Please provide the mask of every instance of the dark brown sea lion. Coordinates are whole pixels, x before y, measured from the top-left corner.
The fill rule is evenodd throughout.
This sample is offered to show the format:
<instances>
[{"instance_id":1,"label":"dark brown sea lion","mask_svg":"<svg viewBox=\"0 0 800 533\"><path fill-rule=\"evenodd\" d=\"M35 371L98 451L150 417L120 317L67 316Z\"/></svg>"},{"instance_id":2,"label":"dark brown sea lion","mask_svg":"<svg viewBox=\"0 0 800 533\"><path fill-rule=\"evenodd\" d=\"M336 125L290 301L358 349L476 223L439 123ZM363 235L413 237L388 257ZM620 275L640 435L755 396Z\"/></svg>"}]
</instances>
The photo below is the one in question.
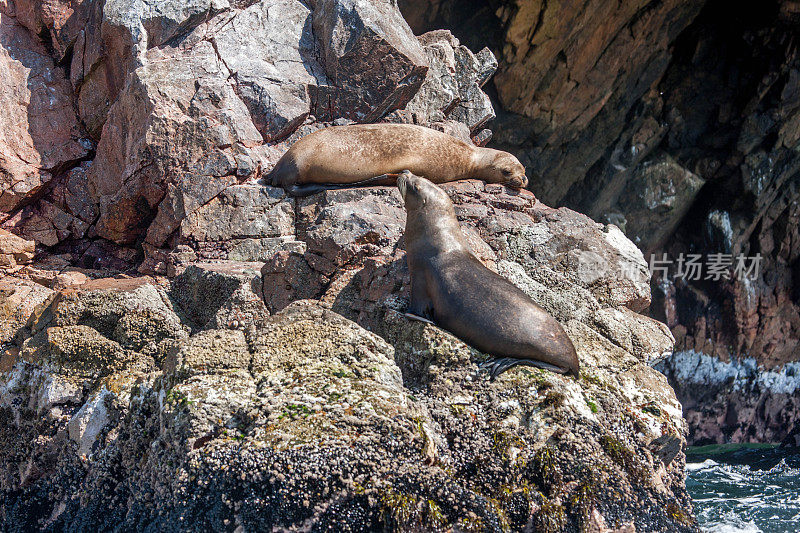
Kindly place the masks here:
<instances>
[{"instance_id":1,"label":"dark brown sea lion","mask_svg":"<svg viewBox=\"0 0 800 533\"><path fill-rule=\"evenodd\" d=\"M496 358L489 367L493 378L515 365L525 364L575 376L579 375L579 361L574 346L560 324L521 290L506 279L485 267L472 253L462 233L451 201L444 191L426 179L404 172L398 177L397 182L407 213L405 236L406 255L411 278L411 300L408 311L411 316L431 321L476 348Z\"/></svg>"},{"instance_id":2,"label":"dark brown sea lion","mask_svg":"<svg viewBox=\"0 0 800 533\"><path fill-rule=\"evenodd\" d=\"M393 185L400 171L407 170L437 183L468 179L479 179L487 182L505 184L511 187L522 188L528 183L524 167L515 156L507 152L476 146L427 127L404 124L358 124L324 128L301 138L283 155L267 178L271 185L284 187L290 195L303 196L326 189L370 185Z\"/></svg>"}]
</instances>

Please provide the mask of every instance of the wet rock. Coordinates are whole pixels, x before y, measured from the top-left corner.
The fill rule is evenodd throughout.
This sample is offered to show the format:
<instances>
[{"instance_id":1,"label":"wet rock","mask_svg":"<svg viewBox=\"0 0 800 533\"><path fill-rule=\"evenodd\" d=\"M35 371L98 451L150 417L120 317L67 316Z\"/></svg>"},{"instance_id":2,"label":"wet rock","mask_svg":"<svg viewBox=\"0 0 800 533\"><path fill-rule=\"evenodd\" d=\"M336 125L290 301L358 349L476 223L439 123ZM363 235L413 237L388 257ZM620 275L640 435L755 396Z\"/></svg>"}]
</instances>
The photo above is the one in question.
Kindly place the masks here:
<instances>
[{"instance_id":1,"label":"wet rock","mask_svg":"<svg viewBox=\"0 0 800 533\"><path fill-rule=\"evenodd\" d=\"M793 362L771 369L760 367L752 357L739 361L722 361L715 357L692 351L679 351L656 367L670 379L683 406L687 422L693 430L689 441L696 445L721 444L731 442L784 442L789 445L796 445L796 435L800 434L800 429L796 421L800 410L798 364Z\"/></svg>"}]
</instances>

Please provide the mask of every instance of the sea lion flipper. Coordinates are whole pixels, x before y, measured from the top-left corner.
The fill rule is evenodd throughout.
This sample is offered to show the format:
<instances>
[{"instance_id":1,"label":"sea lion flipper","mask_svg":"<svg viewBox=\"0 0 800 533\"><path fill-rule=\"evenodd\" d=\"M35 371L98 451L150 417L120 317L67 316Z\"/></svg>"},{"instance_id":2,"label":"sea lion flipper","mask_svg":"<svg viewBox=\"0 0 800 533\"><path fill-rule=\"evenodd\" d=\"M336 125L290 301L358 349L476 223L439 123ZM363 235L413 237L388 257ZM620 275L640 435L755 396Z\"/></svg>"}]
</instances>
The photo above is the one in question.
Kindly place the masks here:
<instances>
[{"instance_id":1,"label":"sea lion flipper","mask_svg":"<svg viewBox=\"0 0 800 533\"><path fill-rule=\"evenodd\" d=\"M289 186L285 189L288 195L292 197L306 197L316 193L336 188L339 188L328 185L314 184L297 184Z\"/></svg>"},{"instance_id":2,"label":"sea lion flipper","mask_svg":"<svg viewBox=\"0 0 800 533\"><path fill-rule=\"evenodd\" d=\"M410 312L407 312L403 315L410 320L423 322L432 325L436 325L433 321L429 319Z\"/></svg>"},{"instance_id":3,"label":"sea lion flipper","mask_svg":"<svg viewBox=\"0 0 800 533\"><path fill-rule=\"evenodd\" d=\"M379 175L375 176L359 181L348 184L346 186L353 187L359 187L371 185L394 185L400 173L386 173Z\"/></svg>"},{"instance_id":4,"label":"sea lion flipper","mask_svg":"<svg viewBox=\"0 0 800 533\"><path fill-rule=\"evenodd\" d=\"M484 362L479 366L488 370L490 374L490 380L494 381L499 375L512 368L520 365L531 366L548 370L562 374L566 372L565 369L550 364L545 362L529 359L520 359L509 357L497 358Z\"/></svg>"},{"instance_id":5,"label":"sea lion flipper","mask_svg":"<svg viewBox=\"0 0 800 533\"><path fill-rule=\"evenodd\" d=\"M320 192L328 190L335 190L362 187L372 185L393 185L399 174L383 174L357 182L344 184L339 184L331 183L327 184L323 183L314 183L296 184L286 187L287 195L294 197L305 197Z\"/></svg>"}]
</instances>

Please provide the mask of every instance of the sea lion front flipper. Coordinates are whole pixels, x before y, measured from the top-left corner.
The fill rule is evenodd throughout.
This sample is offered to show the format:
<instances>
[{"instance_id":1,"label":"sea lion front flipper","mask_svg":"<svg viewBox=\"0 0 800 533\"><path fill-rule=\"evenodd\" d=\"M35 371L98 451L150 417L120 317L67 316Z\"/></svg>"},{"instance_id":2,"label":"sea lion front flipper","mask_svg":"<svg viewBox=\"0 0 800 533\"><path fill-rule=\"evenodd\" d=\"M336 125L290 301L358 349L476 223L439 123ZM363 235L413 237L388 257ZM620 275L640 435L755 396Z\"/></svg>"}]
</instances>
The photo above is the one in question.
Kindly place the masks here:
<instances>
[{"instance_id":1,"label":"sea lion front flipper","mask_svg":"<svg viewBox=\"0 0 800 533\"><path fill-rule=\"evenodd\" d=\"M502 373L516 366L522 365L531 366L548 370L562 374L566 373L565 369L540 361L528 359L520 359L509 357L503 357L490 360L480 364L480 367L488 370L490 374L490 380L493 381Z\"/></svg>"},{"instance_id":2,"label":"sea lion front flipper","mask_svg":"<svg viewBox=\"0 0 800 533\"><path fill-rule=\"evenodd\" d=\"M317 184L297 184L289 186L285 189L287 194L292 197L306 197L316 193L336 188L340 188L331 185Z\"/></svg>"}]
</instances>

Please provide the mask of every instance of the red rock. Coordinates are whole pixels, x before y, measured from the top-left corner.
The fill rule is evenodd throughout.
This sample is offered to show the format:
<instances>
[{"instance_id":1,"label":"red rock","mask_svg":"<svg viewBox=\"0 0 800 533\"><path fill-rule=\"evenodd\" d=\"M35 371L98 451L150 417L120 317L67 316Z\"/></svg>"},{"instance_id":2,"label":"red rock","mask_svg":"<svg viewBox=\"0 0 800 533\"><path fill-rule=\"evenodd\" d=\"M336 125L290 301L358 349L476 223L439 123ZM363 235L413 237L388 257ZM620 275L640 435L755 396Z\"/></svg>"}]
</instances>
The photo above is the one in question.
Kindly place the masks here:
<instances>
[{"instance_id":1,"label":"red rock","mask_svg":"<svg viewBox=\"0 0 800 533\"><path fill-rule=\"evenodd\" d=\"M35 243L31 241L21 238L5 230L0 229L0 267L13 267L19 264L24 264L32 262L35 251Z\"/></svg>"},{"instance_id":2,"label":"red rock","mask_svg":"<svg viewBox=\"0 0 800 533\"><path fill-rule=\"evenodd\" d=\"M70 86L62 69L56 66L40 41L36 38L13 17L4 14L0 19L0 77L3 81L3 89L0 93L0 163L0 218L36 197L53 177L52 172L85 156L89 152L82 142L78 121L72 106Z\"/></svg>"}]
</instances>

